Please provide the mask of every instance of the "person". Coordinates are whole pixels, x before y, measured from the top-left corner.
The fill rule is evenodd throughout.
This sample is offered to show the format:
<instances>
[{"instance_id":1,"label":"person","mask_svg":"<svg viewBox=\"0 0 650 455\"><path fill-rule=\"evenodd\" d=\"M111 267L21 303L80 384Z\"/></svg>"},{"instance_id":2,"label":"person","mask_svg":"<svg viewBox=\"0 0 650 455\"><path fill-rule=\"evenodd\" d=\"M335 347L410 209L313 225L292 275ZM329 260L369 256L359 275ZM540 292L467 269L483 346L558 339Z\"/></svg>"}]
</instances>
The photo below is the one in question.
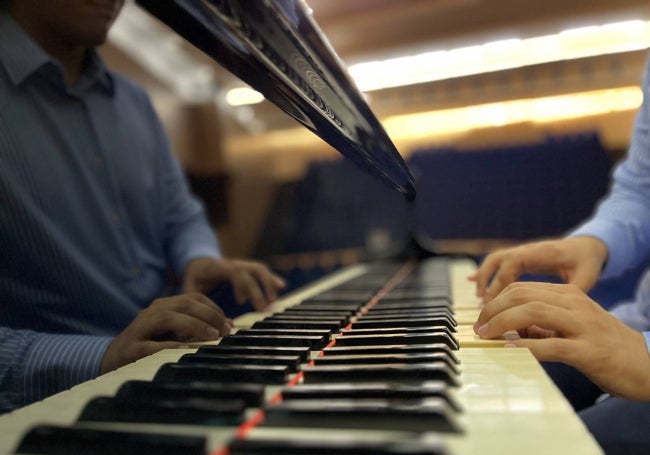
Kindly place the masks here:
<instances>
[{"instance_id":1,"label":"person","mask_svg":"<svg viewBox=\"0 0 650 455\"><path fill-rule=\"evenodd\" d=\"M650 256L650 113L650 59L642 84L644 101L637 115L627 156L615 169L609 193L600 203L592 217L563 238L538 241L496 251L487 255L470 279L475 282L477 295L483 300L483 307L473 330L482 338L494 338L516 329L521 338L508 343L513 346L528 348L542 364L571 401L588 428L608 454L631 453L650 453L650 434L647 430L650 414L650 271L640 278L634 300L620 303L608 312L586 294L598 280L619 276L628 270L644 264ZM564 283L516 282L525 273L556 274ZM603 400L603 391L610 396Z\"/></svg>"},{"instance_id":2,"label":"person","mask_svg":"<svg viewBox=\"0 0 650 455\"><path fill-rule=\"evenodd\" d=\"M165 348L182 346L191 340L212 340L229 333L233 322L205 293L221 282L231 283L238 302L251 301L258 310L276 298L285 281L258 262L222 258L217 240L200 203L191 195L178 162L172 156L166 135L144 90L120 75L108 70L96 50L123 6L123 0L7 0L0 14L0 267L0 412L12 410ZM167 295L165 291L170 273L180 278L182 294Z\"/></svg>"}]
</instances>

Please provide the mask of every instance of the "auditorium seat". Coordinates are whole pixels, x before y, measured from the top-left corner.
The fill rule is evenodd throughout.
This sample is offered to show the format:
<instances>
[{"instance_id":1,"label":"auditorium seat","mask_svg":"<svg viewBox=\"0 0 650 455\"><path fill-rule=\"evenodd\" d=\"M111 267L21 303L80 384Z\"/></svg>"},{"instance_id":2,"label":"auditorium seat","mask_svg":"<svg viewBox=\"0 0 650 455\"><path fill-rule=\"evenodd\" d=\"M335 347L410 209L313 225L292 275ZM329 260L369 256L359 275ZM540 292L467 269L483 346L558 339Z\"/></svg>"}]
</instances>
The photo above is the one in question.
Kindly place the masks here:
<instances>
[{"instance_id":1,"label":"auditorium seat","mask_svg":"<svg viewBox=\"0 0 650 455\"><path fill-rule=\"evenodd\" d=\"M415 218L418 230L435 239L475 239L479 238L524 240L561 235L589 216L598 200L606 193L612 162L595 134L581 134L572 136L550 137L541 143L469 150L439 149L418 150L411 155L408 164L415 175L418 193L415 205Z\"/></svg>"}]
</instances>

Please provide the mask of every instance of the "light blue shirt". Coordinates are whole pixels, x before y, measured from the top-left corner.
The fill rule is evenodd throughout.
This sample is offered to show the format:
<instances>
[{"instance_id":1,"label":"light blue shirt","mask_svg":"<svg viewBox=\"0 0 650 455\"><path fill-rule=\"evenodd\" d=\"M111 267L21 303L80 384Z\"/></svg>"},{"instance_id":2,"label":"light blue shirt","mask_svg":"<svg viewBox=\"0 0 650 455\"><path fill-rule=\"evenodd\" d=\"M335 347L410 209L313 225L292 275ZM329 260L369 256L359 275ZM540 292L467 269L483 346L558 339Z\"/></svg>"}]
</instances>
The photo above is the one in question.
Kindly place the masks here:
<instances>
[{"instance_id":1,"label":"light blue shirt","mask_svg":"<svg viewBox=\"0 0 650 455\"><path fill-rule=\"evenodd\" d=\"M643 103L637 114L627 157L618 165L613 174L613 183L609 194L600 204L594 216L571 234L573 235L587 235L599 238L607 245L609 256L601 277L606 278L618 276L627 270L639 265L650 256L650 63L648 59L642 86L644 98ZM612 309L613 314L632 327L644 333L650 351L650 272L646 272L641 279L633 302L623 303Z\"/></svg>"},{"instance_id":2,"label":"light blue shirt","mask_svg":"<svg viewBox=\"0 0 650 455\"><path fill-rule=\"evenodd\" d=\"M206 219L202 206L190 193L181 168L172 155L165 133L147 95L131 82L107 70L96 52L90 52L82 78L71 88L65 88L61 66L36 45L7 15L0 14L0 412L28 403L98 375L102 356L111 338L125 328L140 310L163 294L170 270L181 276L187 262L194 257L220 257L217 240Z\"/></svg>"}]
</instances>

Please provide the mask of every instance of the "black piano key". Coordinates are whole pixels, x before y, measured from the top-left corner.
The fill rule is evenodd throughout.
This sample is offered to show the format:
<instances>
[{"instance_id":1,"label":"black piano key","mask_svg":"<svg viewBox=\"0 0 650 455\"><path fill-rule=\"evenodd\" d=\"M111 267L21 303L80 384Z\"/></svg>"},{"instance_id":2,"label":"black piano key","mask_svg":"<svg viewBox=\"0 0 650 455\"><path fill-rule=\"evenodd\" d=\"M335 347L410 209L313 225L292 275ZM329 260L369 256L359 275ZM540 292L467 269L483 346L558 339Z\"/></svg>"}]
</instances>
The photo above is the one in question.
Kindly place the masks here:
<instances>
[{"instance_id":1,"label":"black piano key","mask_svg":"<svg viewBox=\"0 0 650 455\"><path fill-rule=\"evenodd\" d=\"M457 364L461 363L449 346L443 343L435 343L433 344L419 344L407 345L403 344L393 345L361 346L334 346L326 347L322 352L325 356L344 355L360 355L402 354L421 353L444 352Z\"/></svg>"},{"instance_id":2,"label":"black piano key","mask_svg":"<svg viewBox=\"0 0 650 455\"><path fill-rule=\"evenodd\" d=\"M455 361L446 352L436 352L436 353L400 354L344 355L326 356L320 356L313 359L315 365L351 365L397 363L418 363L422 364L430 362L445 362L456 374L460 373L459 369Z\"/></svg>"},{"instance_id":3,"label":"black piano key","mask_svg":"<svg viewBox=\"0 0 650 455\"><path fill-rule=\"evenodd\" d=\"M227 354L199 354L189 353L182 356L177 363L198 364L225 365L277 365L289 367L289 372L293 373L297 372L301 363L300 357L296 356L274 356Z\"/></svg>"},{"instance_id":4,"label":"black piano key","mask_svg":"<svg viewBox=\"0 0 650 455\"><path fill-rule=\"evenodd\" d=\"M309 347L315 349L321 349L327 345L330 341L330 336L291 336L287 335L283 336L267 335L240 335L236 333L225 337L218 343L221 345L231 346L235 345L240 346L250 345L273 346L296 346Z\"/></svg>"},{"instance_id":5,"label":"black piano key","mask_svg":"<svg viewBox=\"0 0 650 455\"><path fill-rule=\"evenodd\" d=\"M228 455L368 455L447 455L448 451L440 438L428 436L425 440L412 439L399 441L363 439L359 437L351 438L342 438L338 437L325 439L319 438L300 439L296 437L286 438L267 438L249 437L245 439L234 439L228 446Z\"/></svg>"},{"instance_id":6,"label":"black piano key","mask_svg":"<svg viewBox=\"0 0 650 455\"><path fill-rule=\"evenodd\" d=\"M328 315L334 314L339 315L345 315L350 316L356 314L359 306L355 305L351 308L344 308L340 305L305 305L297 304L286 309L276 314L287 314L320 313Z\"/></svg>"},{"instance_id":7,"label":"black piano key","mask_svg":"<svg viewBox=\"0 0 650 455\"><path fill-rule=\"evenodd\" d=\"M320 308L324 306L329 307L336 307L342 310L355 312L360 310L366 303L366 302L351 303L347 302L331 302L316 300L314 301L306 300L299 303L298 305L291 307L292 309L301 308Z\"/></svg>"},{"instance_id":8,"label":"black piano key","mask_svg":"<svg viewBox=\"0 0 650 455\"><path fill-rule=\"evenodd\" d=\"M301 327L293 330L335 330L331 328L333 327L337 328L347 324L350 318L346 316L342 317L331 316L327 317L300 315L286 315L279 313L268 317L260 321L275 321L290 322L305 323L328 324L331 326L325 328Z\"/></svg>"},{"instance_id":9,"label":"black piano key","mask_svg":"<svg viewBox=\"0 0 650 455\"><path fill-rule=\"evenodd\" d=\"M365 382L355 383L332 383L300 384L284 387L281 393L283 400L311 399L365 399L369 398L388 399L418 399L430 397L438 397L443 399L449 404L451 408L458 412L462 411L460 404L449 392L447 384L442 381L424 381L416 384L382 383Z\"/></svg>"},{"instance_id":10,"label":"black piano key","mask_svg":"<svg viewBox=\"0 0 650 455\"><path fill-rule=\"evenodd\" d=\"M285 356L298 356L303 363L309 360L311 353L311 348L307 347L285 347L263 346L236 346L214 345L204 345L199 347L196 353L199 354L231 354L254 355Z\"/></svg>"},{"instance_id":11,"label":"black piano key","mask_svg":"<svg viewBox=\"0 0 650 455\"><path fill-rule=\"evenodd\" d=\"M225 365L193 364L166 363L161 366L154 377L155 382L203 381L210 382L228 382L264 384L272 385L285 383L289 373L288 367L280 366L238 365L229 366Z\"/></svg>"},{"instance_id":12,"label":"black piano key","mask_svg":"<svg viewBox=\"0 0 650 455\"><path fill-rule=\"evenodd\" d=\"M63 427L48 425L41 425L33 428L23 437L16 450L17 453L30 454L62 455L79 454L108 455L123 454L156 455L207 455L207 437L201 436L177 435L157 433L143 433L70 427Z\"/></svg>"},{"instance_id":13,"label":"black piano key","mask_svg":"<svg viewBox=\"0 0 650 455\"><path fill-rule=\"evenodd\" d=\"M399 327L443 327L451 331L455 331L455 325L450 322L448 318L438 318L424 317L420 318L414 317L397 317L393 318L362 318L352 323L352 329L388 328Z\"/></svg>"},{"instance_id":14,"label":"black piano key","mask_svg":"<svg viewBox=\"0 0 650 455\"><path fill-rule=\"evenodd\" d=\"M298 329L325 329L333 331L339 331L344 324L339 320L335 321L306 321L297 319L295 320L275 318L276 319L268 318L267 319L255 322L251 327L255 329L260 328L275 328Z\"/></svg>"},{"instance_id":15,"label":"black piano key","mask_svg":"<svg viewBox=\"0 0 650 455\"><path fill-rule=\"evenodd\" d=\"M325 329L269 329L259 328L255 329L252 328L248 329L239 329L233 334L242 335L266 335L289 336L312 336L329 337L332 333L332 331Z\"/></svg>"},{"instance_id":16,"label":"black piano key","mask_svg":"<svg viewBox=\"0 0 650 455\"><path fill-rule=\"evenodd\" d=\"M321 311L317 312L303 311L285 311L276 314L274 317L268 319L289 319L293 320L297 319L302 320L314 320L318 321L325 320L331 320L340 321L341 325L346 325L354 315L346 313L323 312Z\"/></svg>"},{"instance_id":17,"label":"black piano key","mask_svg":"<svg viewBox=\"0 0 650 455\"><path fill-rule=\"evenodd\" d=\"M393 300L406 300L427 299L450 298L451 292L450 288L447 286L442 286L438 288L431 288L422 290L418 289L398 289L390 291L387 295L382 296L382 300L388 301Z\"/></svg>"},{"instance_id":18,"label":"black piano key","mask_svg":"<svg viewBox=\"0 0 650 455\"><path fill-rule=\"evenodd\" d=\"M444 318L448 319L450 323L455 324L453 313L452 313L447 309L419 309L411 310L413 309L395 310L375 310L371 309L360 316L366 319L385 319L399 317L421 317Z\"/></svg>"},{"instance_id":19,"label":"black piano key","mask_svg":"<svg viewBox=\"0 0 650 455\"><path fill-rule=\"evenodd\" d=\"M170 400L188 398L202 398L212 400L242 400L247 407L259 407L264 399L264 386L257 384L234 384L230 383L194 382L173 383L169 382L164 383L138 380L131 380L122 384L115 396L123 401L140 401L144 400L151 401Z\"/></svg>"},{"instance_id":20,"label":"black piano key","mask_svg":"<svg viewBox=\"0 0 650 455\"><path fill-rule=\"evenodd\" d=\"M450 330L446 327L391 327L387 328L349 329L342 330L339 334L345 336L379 335L398 334L419 333L428 332L443 331L453 336L454 331Z\"/></svg>"},{"instance_id":21,"label":"black piano key","mask_svg":"<svg viewBox=\"0 0 650 455\"><path fill-rule=\"evenodd\" d=\"M454 412L444 400L433 397L415 400L400 400L366 399L353 400L345 399L281 401L264 407L264 426L334 428L409 431L433 431L455 433L460 433L461 429L455 418Z\"/></svg>"},{"instance_id":22,"label":"black piano key","mask_svg":"<svg viewBox=\"0 0 650 455\"><path fill-rule=\"evenodd\" d=\"M337 288L328 290L322 292L305 300L300 303L309 302L325 302L323 301L331 302L358 303L365 303L371 300L376 293L374 290L368 291L338 290Z\"/></svg>"},{"instance_id":23,"label":"black piano key","mask_svg":"<svg viewBox=\"0 0 650 455\"><path fill-rule=\"evenodd\" d=\"M225 399L213 400L202 398L169 399L159 400L123 400L117 397L104 397L100 396L92 399L84 406L78 419L80 421L122 422L203 425L209 426L220 425L236 425L242 423L246 406L242 400Z\"/></svg>"},{"instance_id":24,"label":"black piano key","mask_svg":"<svg viewBox=\"0 0 650 455\"><path fill-rule=\"evenodd\" d=\"M458 342L446 332L442 331L431 332L408 334L369 335L353 336L338 336L334 339L337 346L357 346L380 345L413 344L435 344L442 343L448 345L451 349L458 350Z\"/></svg>"},{"instance_id":25,"label":"black piano key","mask_svg":"<svg viewBox=\"0 0 650 455\"><path fill-rule=\"evenodd\" d=\"M420 300L419 301L404 299L396 299L382 298L371 308L376 309L390 309L413 308L449 308L451 305L451 299L447 298L440 298Z\"/></svg>"},{"instance_id":26,"label":"black piano key","mask_svg":"<svg viewBox=\"0 0 650 455\"><path fill-rule=\"evenodd\" d=\"M386 316L392 314L398 315L423 314L430 314L443 316L453 314L448 306L414 306L408 304L406 305L402 305L395 307L380 307L372 306L364 313L367 315L373 315L377 316L384 315Z\"/></svg>"},{"instance_id":27,"label":"black piano key","mask_svg":"<svg viewBox=\"0 0 650 455\"><path fill-rule=\"evenodd\" d=\"M433 362L424 364L401 364L395 363L370 365L372 364L340 365L315 365L303 369L303 382L308 383L339 382L352 382L356 381L375 382L384 382L397 381L409 383L419 382L425 380L437 380L444 381L448 384L455 386L459 385L458 375L444 362Z\"/></svg>"}]
</instances>

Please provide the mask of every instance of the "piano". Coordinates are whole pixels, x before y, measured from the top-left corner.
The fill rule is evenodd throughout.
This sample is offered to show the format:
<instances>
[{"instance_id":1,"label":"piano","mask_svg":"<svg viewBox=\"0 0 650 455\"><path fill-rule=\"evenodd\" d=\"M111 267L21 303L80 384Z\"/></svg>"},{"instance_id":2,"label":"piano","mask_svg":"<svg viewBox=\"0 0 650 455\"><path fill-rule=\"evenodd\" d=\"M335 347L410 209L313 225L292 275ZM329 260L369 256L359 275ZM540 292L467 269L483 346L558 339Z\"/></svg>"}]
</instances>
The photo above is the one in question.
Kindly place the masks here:
<instances>
[{"instance_id":1,"label":"piano","mask_svg":"<svg viewBox=\"0 0 650 455\"><path fill-rule=\"evenodd\" d=\"M471 260L439 257L425 259L357 264L344 269L281 298L266 312L249 313L236 318L234 333L220 340L187 349L165 350L49 398L0 417L0 453L109 453L96 448L127 439L124 435L147 435L161 445L166 437L182 437L181 442L198 444L198 448L176 453L225 454L408 454L483 455L534 454L597 454L602 452L583 424L528 350L503 347L507 340L479 340L470 328L478 313L477 301L465 278L475 268ZM156 446L139 453L168 453ZM67 452L52 449L70 444ZM264 323L276 324L277 328L266 328ZM220 374L231 367L234 374ZM331 324L336 328L312 328Z\"/></svg>"},{"instance_id":2,"label":"piano","mask_svg":"<svg viewBox=\"0 0 650 455\"><path fill-rule=\"evenodd\" d=\"M37 454L113 454L117 453L217 455L294 454L467 455L550 454L595 455L603 452L528 350L505 348L506 340L479 340L471 328L478 314L478 303L466 278L476 267L470 259L432 255L409 249L398 257L360 263L334 273L281 298L266 311L246 314L236 318L233 333L214 342L161 352L0 417L0 453ZM144 8L259 91L362 168L412 200L416 191L411 173L300 0L136 0Z\"/></svg>"}]
</instances>

